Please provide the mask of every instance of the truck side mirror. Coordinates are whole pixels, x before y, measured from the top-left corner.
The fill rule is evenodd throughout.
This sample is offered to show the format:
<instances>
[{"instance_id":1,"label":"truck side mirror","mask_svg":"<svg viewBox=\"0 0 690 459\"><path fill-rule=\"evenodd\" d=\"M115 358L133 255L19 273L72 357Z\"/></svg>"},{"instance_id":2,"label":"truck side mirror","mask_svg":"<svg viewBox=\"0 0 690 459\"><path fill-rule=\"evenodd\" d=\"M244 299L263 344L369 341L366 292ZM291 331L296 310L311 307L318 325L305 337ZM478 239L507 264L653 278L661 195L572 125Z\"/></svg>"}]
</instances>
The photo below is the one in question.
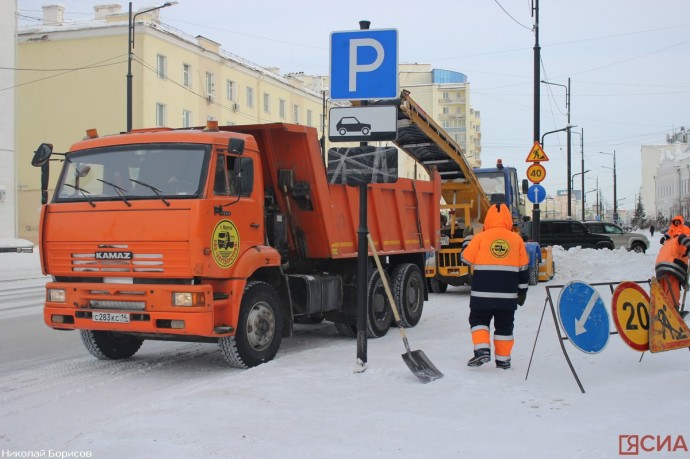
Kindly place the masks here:
<instances>
[{"instance_id":1,"label":"truck side mirror","mask_svg":"<svg viewBox=\"0 0 690 459\"><path fill-rule=\"evenodd\" d=\"M527 179L523 179L522 182L522 193L526 195L528 193L529 187L529 183Z\"/></svg>"},{"instance_id":2,"label":"truck side mirror","mask_svg":"<svg viewBox=\"0 0 690 459\"><path fill-rule=\"evenodd\" d=\"M35 152L31 162L32 166L36 167L40 167L48 162L53 152L53 145L46 143L42 143Z\"/></svg>"},{"instance_id":3,"label":"truck side mirror","mask_svg":"<svg viewBox=\"0 0 690 459\"><path fill-rule=\"evenodd\" d=\"M233 138L231 138L228 143L228 148L229 152L240 155L243 154L245 143L243 139Z\"/></svg>"}]
</instances>

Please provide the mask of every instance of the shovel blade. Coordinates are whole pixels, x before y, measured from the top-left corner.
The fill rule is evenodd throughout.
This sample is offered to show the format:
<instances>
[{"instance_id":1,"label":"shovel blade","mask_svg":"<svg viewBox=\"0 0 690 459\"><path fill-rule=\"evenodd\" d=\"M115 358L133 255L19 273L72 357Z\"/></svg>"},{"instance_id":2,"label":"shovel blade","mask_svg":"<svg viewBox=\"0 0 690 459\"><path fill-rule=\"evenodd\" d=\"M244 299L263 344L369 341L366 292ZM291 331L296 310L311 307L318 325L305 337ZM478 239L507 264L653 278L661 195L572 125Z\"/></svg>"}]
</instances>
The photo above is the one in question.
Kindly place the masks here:
<instances>
[{"instance_id":1,"label":"shovel blade","mask_svg":"<svg viewBox=\"0 0 690 459\"><path fill-rule=\"evenodd\" d=\"M436 367L420 349L402 354L403 359L412 372L416 376L424 383L427 383L443 377L443 373L439 371Z\"/></svg>"}]
</instances>

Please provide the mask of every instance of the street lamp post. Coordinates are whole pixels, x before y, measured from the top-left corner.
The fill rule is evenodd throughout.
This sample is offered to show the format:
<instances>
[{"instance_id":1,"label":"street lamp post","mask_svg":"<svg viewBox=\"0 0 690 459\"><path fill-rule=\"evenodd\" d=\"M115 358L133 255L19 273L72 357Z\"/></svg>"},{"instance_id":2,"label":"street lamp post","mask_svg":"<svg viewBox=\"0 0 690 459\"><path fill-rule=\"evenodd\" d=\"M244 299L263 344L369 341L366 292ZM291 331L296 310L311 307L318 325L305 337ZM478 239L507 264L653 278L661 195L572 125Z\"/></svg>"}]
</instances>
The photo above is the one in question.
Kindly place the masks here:
<instances>
[{"instance_id":1,"label":"street lamp post","mask_svg":"<svg viewBox=\"0 0 690 459\"><path fill-rule=\"evenodd\" d=\"M132 2L129 2L128 40L128 71L126 76L127 88L126 99L127 97L127 132L131 132L132 128L132 101L133 95L132 82L133 78L132 71L133 52L134 44L134 31L136 16L174 5L178 4L177 0L172 2L167 2L160 6L140 11L133 15L132 6Z\"/></svg>"},{"instance_id":2,"label":"street lamp post","mask_svg":"<svg viewBox=\"0 0 690 459\"><path fill-rule=\"evenodd\" d=\"M613 155L613 207L614 205L613 212L613 219L614 223L618 223L617 202L617 186L616 163L616 154L614 149L614 153L599 152L600 154Z\"/></svg>"},{"instance_id":3,"label":"street lamp post","mask_svg":"<svg viewBox=\"0 0 690 459\"><path fill-rule=\"evenodd\" d=\"M582 206L582 221L586 220L585 219L584 206L584 194L585 196L584 187L584 177L586 173L590 172L590 170L586 170L586 171L579 172L572 175L570 183L571 189L574 189L574 178L579 175L582 175L582 181L583 185L581 190L583 199Z\"/></svg>"},{"instance_id":4,"label":"street lamp post","mask_svg":"<svg viewBox=\"0 0 690 459\"><path fill-rule=\"evenodd\" d=\"M571 168L571 132L569 128L567 131L567 173L568 181L567 179L568 188L567 192L568 196L568 204L567 209L568 213L568 217L571 217L571 198L572 190L570 186ZM568 78L568 82L567 86L562 84L554 83L543 80L541 80L542 83L550 85L555 85L563 87L566 89L566 98L567 120L567 125L570 126L571 119L570 112L570 78Z\"/></svg>"}]
</instances>

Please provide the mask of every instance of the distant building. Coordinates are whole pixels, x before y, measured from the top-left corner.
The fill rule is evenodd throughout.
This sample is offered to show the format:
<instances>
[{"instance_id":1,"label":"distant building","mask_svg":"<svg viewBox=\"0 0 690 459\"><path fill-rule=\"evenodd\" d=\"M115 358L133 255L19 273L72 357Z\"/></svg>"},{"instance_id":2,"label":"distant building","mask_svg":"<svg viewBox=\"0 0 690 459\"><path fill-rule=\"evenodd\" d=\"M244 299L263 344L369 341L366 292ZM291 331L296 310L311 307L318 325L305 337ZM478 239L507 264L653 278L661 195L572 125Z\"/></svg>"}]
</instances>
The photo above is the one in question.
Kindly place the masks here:
<instances>
[{"instance_id":1,"label":"distant building","mask_svg":"<svg viewBox=\"0 0 690 459\"><path fill-rule=\"evenodd\" d=\"M655 145L645 145L641 146L642 172L642 182L641 193L642 203L648 218L654 218L659 214L668 219L677 214L682 214L686 219L690 218L690 146L685 129L681 128L679 132L667 136L667 140L674 143Z\"/></svg>"},{"instance_id":2,"label":"distant building","mask_svg":"<svg viewBox=\"0 0 690 459\"><path fill-rule=\"evenodd\" d=\"M64 7L58 4L43 7L42 24L18 30L17 65L10 61L5 67L25 69L17 72L16 97L21 101L16 110L17 130L17 186L0 184L11 190L18 188L19 237L37 242L40 201L40 171L30 166L31 154L41 142L52 142L56 152L64 152L90 128L97 128L100 135L126 131L126 76L128 72L128 53L129 14L118 4L95 6L93 20L70 23L63 21ZM159 17L160 9L149 13L135 14L132 72L133 78L133 129L160 126L179 128L205 125L208 120L217 120L221 124L247 124L281 122L304 124L322 130L325 113L322 82L317 77L306 86L297 77L278 75L278 69L266 69L223 50L220 44L200 35L195 37L161 23ZM2 14L3 45L15 42L12 35L16 15ZM3 145L11 139L11 135L0 135ZM52 173L50 187L54 187L57 173ZM1 97L8 97L13 91L5 91ZM0 218L0 225L5 226L6 218ZM3 130L12 124L1 123Z\"/></svg>"},{"instance_id":3,"label":"distant building","mask_svg":"<svg viewBox=\"0 0 690 459\"><path fill-rule=\"evenodd\" d=\"M467 159L472 167L481 167L481 121L480 112L472 107L470 103L470 84L466 75L455 71L440 69L433 69L427 64L400 64L399 69L399 77L400 87L409 91L413 99L422 106L429 115L440 124L443 129L458 143L465 153Z\"/></svg>"}]
</instances>

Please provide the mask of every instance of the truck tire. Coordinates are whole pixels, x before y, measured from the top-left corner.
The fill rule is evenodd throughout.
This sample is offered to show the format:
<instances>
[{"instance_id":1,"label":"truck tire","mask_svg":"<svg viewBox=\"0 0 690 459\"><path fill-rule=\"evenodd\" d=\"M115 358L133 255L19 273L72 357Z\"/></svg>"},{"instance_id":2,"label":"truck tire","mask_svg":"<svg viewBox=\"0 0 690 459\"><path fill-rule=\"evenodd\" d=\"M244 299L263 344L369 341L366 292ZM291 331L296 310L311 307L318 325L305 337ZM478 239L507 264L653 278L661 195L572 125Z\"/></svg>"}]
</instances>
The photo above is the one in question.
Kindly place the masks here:
<instances>
[{"instance_id":1,"label":"truck tire","mask_svg":"<svg viewBox=\"0 0 690 459\"><path fill-rule=\"evenodd\" d=\"M81 340L86 349L95 357L100 360L116 360L129 358L135 354L141 346L144 340L134 336L115 332L92 330L80 330Z\"/></svg>"},{"instance_id":2,"label":"truck tire","mask_svg":"<svg viewBox=\"0 0 690 459\"><path fill-rule=\"evenodd\" d=\"M427 279L429 290L433 293L444 293L447 291L448 285L447 283L439 280L435 278L429 278Z\"/></svg>"},{"instance_id":3,"label":"truck tire","mask_svg":"<svg viewBox=\"0 0 690 459\"><path fill-rule=\"evenodd\" d=\"M535 264L530 264L528 273L529 277L528 284L531 285L536 285L538 284L539 276L539 265L535 263Z\"/></svg>"},{"instance_id":4,"label":"truck tire","mask_svg":"<svg viewBox=\"0 0 690 459\"><path fill-rule=\"evenodd\" d=\"M424 300L424 278L421 271L417 265L411 263L399 264L394 268L392 273L393 283L393 296L399 311L402 323L404 327L413 327L417 325L421 318L423 310Z\"/></svg>"},{"instance_id":5,"label":"truck tire","mask_svg":"<svg viewBox=\"0 0 690 459\"><path fill-rule=\"evenodd\" d=\"M389 303L381 277L377 269L370 275L367 287L367 336L371 338L376 338L384 336L388 331L392 322L393 315L391 307ZM386 273L387 279L390 287L390 281Z\"/></svg>"},{"instance_id":6,"label":"truck tire","mask_svg":"<svg viewBox=\"0 0 690 459\"><path fill-rule=\"evenodd\" d=\"M237 329L235 336L219 338L219 347L224 358L232 366L236 368L250 368L272 360L276 355L282 341L283 329L283 311L280 298L274 288L266 283L258 281L251 281L246 285L241 303Z\"/></svg>"}]
</instances>

